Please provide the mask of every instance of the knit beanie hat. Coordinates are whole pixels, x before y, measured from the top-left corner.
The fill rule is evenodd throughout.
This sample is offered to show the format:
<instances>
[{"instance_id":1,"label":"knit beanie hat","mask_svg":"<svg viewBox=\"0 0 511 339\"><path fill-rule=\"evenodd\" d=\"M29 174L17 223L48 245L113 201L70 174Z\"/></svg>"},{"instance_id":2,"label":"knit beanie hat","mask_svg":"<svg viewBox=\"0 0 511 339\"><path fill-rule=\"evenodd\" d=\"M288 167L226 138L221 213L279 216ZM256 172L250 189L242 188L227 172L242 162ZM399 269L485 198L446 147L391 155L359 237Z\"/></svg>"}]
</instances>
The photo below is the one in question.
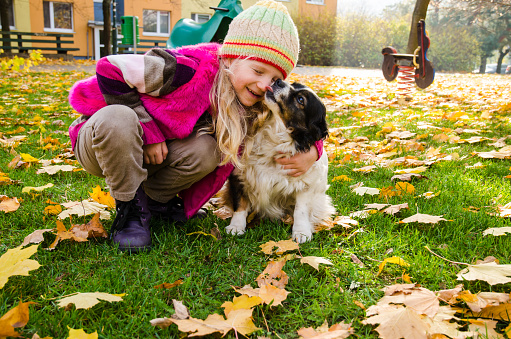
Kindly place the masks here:
<instances>
[{"instance_id":1,"label":"knit beanie hat","mask_svg":"<svg viewBox=\"0 0 511 339\"><path fill-rule=\"evenodd\" d=\"M219 52L219 56L225 58L233 58L248 57L253 60L259 61L275 67L282 72L285 79L296 65L299 53L299 39L297 30L285 6L273 0L262 0L247 9L234 18L230 25L222 46Z\"/></svg>"}]
</instances>

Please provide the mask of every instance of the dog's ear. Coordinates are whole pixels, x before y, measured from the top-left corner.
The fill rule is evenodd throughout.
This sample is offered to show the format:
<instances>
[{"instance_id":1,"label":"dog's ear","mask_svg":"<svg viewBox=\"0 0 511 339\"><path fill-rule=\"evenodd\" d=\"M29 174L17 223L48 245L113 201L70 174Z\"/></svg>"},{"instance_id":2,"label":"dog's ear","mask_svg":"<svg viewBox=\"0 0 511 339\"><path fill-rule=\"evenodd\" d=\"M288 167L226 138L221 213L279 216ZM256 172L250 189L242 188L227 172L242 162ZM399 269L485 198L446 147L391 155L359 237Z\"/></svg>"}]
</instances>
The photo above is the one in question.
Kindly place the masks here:
<instances>
[{"instance_id":1,"label":"dog's ear","mask_svg":"<svg viewBox=\"0 0 511 339\"><path fill-rule=\"evenodd\" d=\"M309 104L310 108L307 115L307 123L309 132L315 141L321 140L328 136L328 128L326 120L326 108L319 98L315 97L316 100L309 100Z\"/></svg>"}]
</instances>

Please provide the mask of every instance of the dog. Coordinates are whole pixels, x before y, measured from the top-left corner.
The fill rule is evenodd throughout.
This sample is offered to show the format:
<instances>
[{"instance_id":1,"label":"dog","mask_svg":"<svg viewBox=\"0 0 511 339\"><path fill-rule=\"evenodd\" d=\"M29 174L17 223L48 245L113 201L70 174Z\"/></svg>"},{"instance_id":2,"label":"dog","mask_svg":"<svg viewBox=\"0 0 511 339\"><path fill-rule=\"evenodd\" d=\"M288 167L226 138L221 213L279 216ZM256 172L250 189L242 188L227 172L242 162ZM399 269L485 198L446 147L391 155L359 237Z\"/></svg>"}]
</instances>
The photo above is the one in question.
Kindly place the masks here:
<instances>
[{"instance_id":1,"label":"dog","mask_svg":"<svg viewBox=\"0 0 511 339\"><path fill-rule=\"evenodd\" d=\"M291 176L274 160L279 157L292 156L299 152L309 151L316 141L323 139L329 134L326 119L326 109L320 99L310 88L298 83L291 84L278 79L272 86L267 88L263 104L268 108L253 122L246 144L248 156L243 158L243 168L234 170L230 176L221 196L224 201L233 211L231 222L226 228L227 233L240 235L245 233L249 213L256 212L259 217L281 218L288 214L293 215L292 239L298 243L303 243L312 239L315 226L336 212L329 197L326 193L327 188L328 160L325 151L306 173L297 177Z\"/></svg>"}]
</instances>

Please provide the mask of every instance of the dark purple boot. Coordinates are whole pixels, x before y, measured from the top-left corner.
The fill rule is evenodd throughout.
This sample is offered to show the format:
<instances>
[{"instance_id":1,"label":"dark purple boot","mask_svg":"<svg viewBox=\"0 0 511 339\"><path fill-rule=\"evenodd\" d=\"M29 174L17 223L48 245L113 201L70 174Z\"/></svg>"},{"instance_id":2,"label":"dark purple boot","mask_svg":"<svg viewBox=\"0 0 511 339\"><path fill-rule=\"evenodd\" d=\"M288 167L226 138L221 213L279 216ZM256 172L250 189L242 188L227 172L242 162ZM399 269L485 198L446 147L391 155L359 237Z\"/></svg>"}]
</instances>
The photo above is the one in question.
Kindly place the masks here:
<instances>
[{"instance_id":1,"label":"dark purple boot","mask_svg":"<svg viewBox=\"0 0 511 339\"><path fill-rule=\"evenodd\" d=\"M184 207L182 199L177 196L166 203L161 203L154 200L148 197L148 206L151 213L154 217L158 217L169 222L184 223L188 220L184 211ZM202 219L207 216L206 210L200 209L196 214L191 217L191 219L196 219L194 218Z\"/></svg>"},{"instance_id":2,"label":"dark purple boot","mask_svg":"<svg viewBox=\"0 0 511 339\"><path fill-rule=\"evenodd\" d=\"M117 215L112 225L110 237L114 244L118 244L119 251L129 251L134 253L142 251L149 250L151 246L151 236L149 223L151 216L148 206L148 198L141 185L137 191L133 200L126 202L116 200L116 209Z\"/></svg>"}]
</instances>

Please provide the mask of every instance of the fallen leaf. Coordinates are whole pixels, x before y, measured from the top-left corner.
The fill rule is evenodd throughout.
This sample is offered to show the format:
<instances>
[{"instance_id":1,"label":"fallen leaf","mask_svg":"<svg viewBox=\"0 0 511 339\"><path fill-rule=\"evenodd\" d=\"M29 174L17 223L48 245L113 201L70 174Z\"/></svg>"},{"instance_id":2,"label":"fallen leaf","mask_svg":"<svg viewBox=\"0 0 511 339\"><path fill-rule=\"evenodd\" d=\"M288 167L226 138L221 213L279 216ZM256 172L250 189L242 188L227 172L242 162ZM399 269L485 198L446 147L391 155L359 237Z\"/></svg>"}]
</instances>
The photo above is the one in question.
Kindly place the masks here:
<instances>
[{"instance_id":1,"label":"fallen leaf","mask_svg":"<svg viewBox=\"0 0 511 339\"><path fill-rule=\"evenodd\" d=\"M27 276L29 275L29 271L37 269L41 266L36 260L28 259L37 252L38 245L33 245L23 249L22 246L12 249L8 249L0 258L0 289L4 287L8 280L10 276L20 275Z\"/></svg>"},{"instance_id":2,"label":"fallen leaf","mask_svg":"<svg viewBox=\"0 0 511 339\"><path fill-rule=\"evenodd\" d=\"M86 224L72 225L69 231L76 235L77 237L86 239L91 238L98 238L100 237L107 238L108 234L99 220L100 216L100 213L96 213L92 219Z\"/></svg>"},{"instance_id":3,"label":"fallen leaf","mask_svg":"<svg viewBox=\"0 0 511 339\"><path fill-rule=\"evenodd\" d=\"M80 237L75 235L71 230L71 229L68 231L62 221L58 220L56 222L57 226L56 231L57 229L57 234L56 238L52 244L48 247L49 250L53 250L61 240L70 239L79 242L84 242L88 241L87 238Z\"/></svg>"},{"instance_id":4,"label":"fallen leaf","mask_svg":"<svg viewBox=\"0 0 511 339\"><path fill-rule=\"evenodd\" d=\"M20 301L19 304L11 309L0 318L0 338L11 337L18 337L21 335L13 329L23 327L28 323L29 319L29 304L36 304L33 302L26 302L24 303Z\"/></svg>"},{"instance_id":5,"label":"fallen leaf","mask_svg":"<svg viewBox=\"0 0 511 339\"><path fill-rule=\"evenodd\" d=\"M339 175L341 176L337 176L332 179L332 182L341 181L346 181L348 182L354 180L350 178L345 175Z\"/></svg>"},{"instance_id":6,"label":"fallen leaf","mask_svg":"<svg viewBox=\"0 0 511 339\"><path fill-rule=\"evenodd\" d=\"M242 295L239 297L234 297L232 302L225 302L220 306L224 308L224 313L227 317L231 311L239 309L250 309L257 305L259 305L263 303L263 301L260 297L254 296L251 297L247 295Z\"/></svg>"},{"instance_id":7,"label":"fallen leaf","mask_svg":"<svg viewBox=\"0 0 511 339\"><path fill-rule=\"evenodd\" d=\"M154 286L154 288L159 289L169 289L180 285L183 284L183 280L181 279L179 279L172 283L163 283L159 285Z\"/></svg>"},{"instance_id":8,"label":"fallen leaf","mask_svg":"<svg viewBox=\"0 0 511 339\"><path fill-rule=\"evenodd\" d=\"M311 327L306 328L302 328L297 331L298 335L300 335L300 339L343 339L348 337L352 334L354 334L354 331L350 324L344 324L343 322L333 325L329 328L326 319L322 326L315 329Z\"/></svg>"},{"instance_id":9,"label":"fallen leaf","mask_svg":"<svg viewBox=\"0 0 511 339\"><path fill-rule=\"evenodd\" d=\"M495 332L497 321L493 320L485 319L468 319L469 323L469 331L476 333L475 337L477 338L481 337L490 339L505 338L502 334Z\"/></svg>"},{"instance_id":10,"label":"fallen leaf","mask_svg":"<svg viewBox=\"0 0 511 339\"><path fill-rule=\"evenodd\" d=\"M100 219L105 220L109 220L111 216L110 217L110 212L106 210L108 206L98 203L94 201L87 200L79 201L64 203L63 202L62 206L68 208L58 215L58 219L66 219L72 215L83 216L100 213Z\"/></svg>"},{"instance_id":11,"label":"fallen leaf","mask_svg":"<svg viewBox=\"0 0 511 339\"><path fill-rule=\"evenodd\" d=\"M230 312L226 319L222 316L218 314L212 314L207 317L206 320L196 319L192 317L183 320L173 319L170 320L178 326L179 331L189 333L188 337L199 336L203 336L218 332L225 336L229 331L233 330L245 336L255 331L260 330L254 324L252 320L252 309L238 309Z\"/></svg>"},{"instance_id":12,"label":"fallen leaf","mask_svg":"<svg viewBox=\"0 0 511 339\"><path fill-rule=\"evenodd\" d=\"M508 233L511 234L511 227L497 227L495 228L490 228L483 231L483 235L485 236L487 235L500 236L508 234Z\"/></svg>"},{"instance_id":13,"label":"fallen leaf","mask_svg":"<svg viewBox=\"0 0 511 339\"><path fill-rule=\"evenodd\" d=\"M288 251L291 251L299 249L299 247L298 243L297 243L290 239L291 240L282 240L277 242L271 241L268 242L262 245L260 245L262 251L266 254L270 255L275 254L280 255ZM275 246L277 248L274 250Z\"/></svg>"},{"instance_id":14,"label":"fallen leaf","mask_svg":"<svg viewBox=\"0 0 511 339\"><path fill-rule=\"evenodd\" d=\"M426 322L424 322L419 314L410 308L406 307L391 307L389 306L385 312L372 316L362 321L362 324L380 324L375 330L379 333L380 338L385 339L401 338L414 339L423 339L428 337L427 334L430 328ZM367 311L370 311L370 307Z\"/></svg>"},{"instance_id":15,"label":"fallen leaf","mask_svg":"<svg viewBox=\"0 0 511 339\"><path fill-rule=\"evenodd\" d=\"M40 192L48 188L50 188L54 186L54 184L53 183L49 183L43 186L35 187L25 187L22 189L22 193L30 193L33 191Z\"/></svg>"},{"instance_id":16,"label":"fallen leaf","mask_svg":"<svg viewBox=\"0 0 511 339\"><path fill-rule=\"evenodd\" d=\"M109 192L103 192L100 186L98 184L93 190L92 192L89 192L91 198L95 201L103 205L105 205L113 209L115 208L115 201Z\"/></svg>"},{"instance_id":17,"label":"fallen leaf","mask_svg":"<svg viewBox=\"0 0 511 339\"><path fill-rule=\"evenodd\" d=\"M410 181L414 178L421 179L428 179L427 177L416 173L404 173L406 174L401 174L392 176L391 179L392 181L397 180L406 181Z\"/></svg>"},{"instance_id":18,"label":"fallen leaf","mask_svg":"<svg viewBox=\"0 0 511 339\"><path fill-rule=\"evenodd\" d=\"M291 293L283 289L281 289L272 285L265 285L260 288L259 292L259 296L263 301L264 303L269 304L271 303L271 306L274 306L281 305L282 301L283 301L287 298L287 294Z\"/></svg>"},{"instance_id":19,"label":"fallen leaf","mask_svg":"<svg viewBox=\"0 0 511 339\"><path fill-rule=\"evenodd\" d=\"M305 256L307 257L302 257L300 261L303 264L308 264L313 267L317 270L319 271L319 264L332 265L334 264L329 260L325 258L321 257L311 256Z\"/></svg>"},{"instance_id":20,"label":"fallen leaf","mask_svg":"<svg viewBox=\"0 0 511 339\"><path fill-rule=\"evenodd\" d=\"M410 266L410 264L409 264L401 258L396 256L395 256L384 259L381 264L380 262L379 269L377 276L378 275L382 272L383 268L385 267L387 263L391 263L406 267Z\"/></svg>"},{"instance_id":21,"label":"fallen leaf","mask_svg":"<svg viewBox=\"0 0 511 339\"><path fill-rule=\"evenodd\" d=\"M50 205L46 207L45 206L44 212L45 214L50 215L57 215L61 213L62 211L62 206L58 205Z\"/></svg>"},{"instance_id":22,"label":"fallen leaf","mask_svg":"<svg viewBox=\"0 0 511 339\"><path fill-rule=\"evenodd\" d=\"M184 305L182 301L180 301L173 299L173 304L175 312L172 316L173 319L188 319L190 315L188 310L186 306Z\"/></svg>"},{"instance_id":23,"label":"fallen leaf","mask_svg":"<svg viewBox=\"0 0 511 339\"><path fill-rule=\"evenodd\" d=\"M40 174L45 173L51 175L53 175L57 173L62 171L65 172L69 172L73 171L78 168L76 166L68 165L55 165L51 166L44 166L37 170L35 174Z\"/></svg>"},{"instance_id":24,"label":"fallen leaf","mask_svg":"<svg viewBox=\"0 0 511 339\"><path fill-rule=\"evenodd\" d=\"M378 304L403 304L421 314L424 314L433 317L438 311L440 304L437 295L433 292L425 288L413 286L414 287L389 295L385 296L378 301Z\"/></svg>"},{"instance_id":25,"label":"fallen leaf","mask_svg":"<svg viewBox=\"0 0 511 339\"><path fill-rule=\"evenodd\" d=\"M396 214L403 209L407 209L409 208L408 203L404 203L402 204L392 205L384 209L382 212L387 214L394 215Z\"/></svg>"},{"instance_id":26,"label":"fallen leaf","mask_svg":"<svg viewBox=\"0 0 511 339\"><path fill-rule=\"evenodd\" d=\"M351 254L350 257L353 262L358 265L360 266L358 267L364 267L364 265L362 261L354 254Z\"/></svg>"},{"instance_id":27,"label":"fallen leaf","mask_svg":"<svg viewBox=\"0 0 511 339\"><path fill-rule=\"evenodd\" d=\"M380 191L378 188L374 188L366 187L360 186L362 187L358 187L351 191L354 193L358 195L362 196L366 194L371 195L377 195L381 192Z\"/></svg>"},{"instance_id":28,"label":"fallen leaf","mask_svg":"<svg viewBox=\"0 0 511 339\"><path fill-rule=\"evenodd\" d=\"M511 282L511 265L500 265L495 262L489 262L489 263L470 265L466 268L461 271L457 274L458 280L481 280L485 281L491 285L499 284L503 284Z\"/></svg>"},{"instance_id":29,"label":"fallen leaf","mask_svg":"<svg viewBox=\"0 0 511 339\"><path fill-rule=\"evenodd\" d=\"M435 216L424 214L417 213L417 214L399 221L399 223L410 223L414 222L423 223L437 223L442 220L447 221L447 219L445 219L441 216Z\"/></svg>"},{"instance_id":30,"label":"fallen leaf","mask_svg":"<svg viewBox=\"0 0 511 339\"><path fill-rule=\"evenodd\" d=\"M2 211L6 213L10 213L16 211L20 206L20 204L16 197L12 198L10 198L4 195L0 195L0 211Z\"/></svg>"},{"instance_id":31,"label":"fallen leaf","mask_svg":"<svg viewBox=\"0 0 511 339\"><path fill-rule=\"evenodd\" d=\"M54 230L52 229L42 229L34 231L25 237L23 242L21 245L22 247L27 245L31 243L33 244L37 244L43 241L44 239L44 233L49 232Z\"/></svg>"},{"instance_id":32,"label":"fallen leaf","mask_svg":"<svg viewBox=\"0 0 511 339\"><path fill-rule=\"evenodd\" d=\"M468 314L474 317L481 318L485 318L498 320L507 321L507 322L511 321L511 303L504 303L497 306L489 306L481 310L481 312L473 312L469 311Z\"/></svg>"},{"instance_id":33,"label":"fallen leaf","mask_svg":"<svg viewBox=\"0 0 511 339\"><path fill-rule=\"evenodd\" d=\"M70 304L74 304L77 309L89 309L97 304L102 300L110 302L114 302L123 301L122 296L125 294L119 295L114 295L106 293L98 292L92 293L78 293L74 295L57 300L59 307L65 307Z\"/></svg>"},{"instance_id":34,"label":"fallen leaf","mask_svg":"<svg viewBox=\"0 0 511 339\"><path fill-rule=\"evenodd\" d=\"M418 167L406 169L395 170L394 173L399 174L416 174L421 173L427 170L429 168L425 166L420 166Z\"/></svg>"},{"instance_id":35,"label":"fallen leaf","mask_svg":"<svg viewBox=\"0 0 511 339\"><path fill-rule=\"evenodd\" d=\"M256 283L257 281L259 287L266 285L271 285L275 286L279 288L285 288L288 282L288 276L282 269L286 261L284 260L280 260L278 261L270 261L264 271L256 278Z\"/></svg>"},{"instance_id":36,"label":"fallen leaf","mask_svg":"<svg viewBox=\"0 0 511 339\"><path fill-rule=\"evenodd\" d=\"M460 300L464 301L471 310L473 312L481 312L481 310L487 307L493 306L497 306L502 303L507 303L511 297L508 293L486 292L480 292L476 294L473 294L468 291L461 291L457 297Z\"/></svg>"},{"instance_id":37,"label":"fallen leaf","mask_svg":"<svg viewBox=\"0 0 511 339\"><path fill-rule=\"evenodd\" d=\"M77 330L73 329L68 326L69 331L69 335L67 339L97 339L98 337L97 331L93 332L94 333L87 334L83 329L79 329Z\"/></svg>"},{"instance_id":38,"label":"fallen leaf","mask_svg":"<svg viewBox=\"0 0 511 339\"><path fill-rule=\"evenodd\" d=\"M398 182L395 187L396 187L396 191L400 193L399 195L406 194L412 194L416 191L415 190L414 186L408 183L404 182Z\"/></svg>"}]
</instances>

